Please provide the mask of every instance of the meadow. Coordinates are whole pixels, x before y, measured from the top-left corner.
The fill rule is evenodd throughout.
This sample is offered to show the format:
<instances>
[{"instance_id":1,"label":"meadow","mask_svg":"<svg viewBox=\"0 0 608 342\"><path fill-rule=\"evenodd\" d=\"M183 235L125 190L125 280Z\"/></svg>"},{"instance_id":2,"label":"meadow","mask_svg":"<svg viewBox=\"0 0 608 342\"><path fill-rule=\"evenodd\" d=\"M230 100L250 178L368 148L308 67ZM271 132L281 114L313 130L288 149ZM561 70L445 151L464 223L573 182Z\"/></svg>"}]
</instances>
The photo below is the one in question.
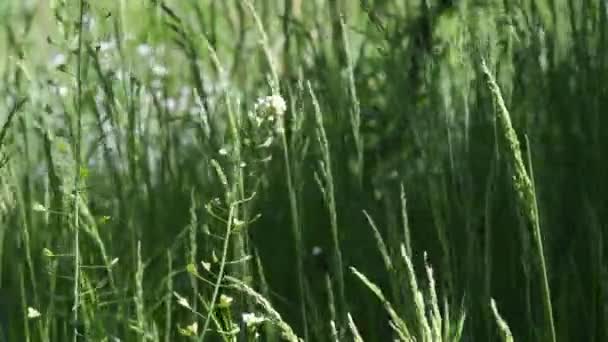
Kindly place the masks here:
<instances>
[{"instance_id":1,"label":"meadow","mask_svg":"<svg viewBox=\"0 0 608 342\"><path fill-rule=\"evenodd\" d=\"M608 2L598 0L60 0L0 1L0 341L356 341L605 341L608 337L608 173L606 115L608 108Z\"/></svg>"}]
</instances>

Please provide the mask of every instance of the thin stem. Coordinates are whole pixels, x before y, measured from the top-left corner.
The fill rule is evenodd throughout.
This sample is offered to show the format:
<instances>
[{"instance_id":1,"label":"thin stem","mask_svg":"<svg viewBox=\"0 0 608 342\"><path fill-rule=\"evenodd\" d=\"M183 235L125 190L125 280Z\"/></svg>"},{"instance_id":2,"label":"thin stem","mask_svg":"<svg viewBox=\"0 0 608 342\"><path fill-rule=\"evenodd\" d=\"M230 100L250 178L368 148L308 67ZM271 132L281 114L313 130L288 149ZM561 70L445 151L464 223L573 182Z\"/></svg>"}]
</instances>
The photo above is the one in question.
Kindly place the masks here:
<instances>
[{"instance_id":1,"label":"thin stem","mask_svg":"<svg viewBox=\"0 0 608 342\"><path fill-rule=\"evenodd\" d=\"M303 263L302 236L300 221L297 205L297 200L291 172L291 166L286 135L283 129L280 134L283 148L286 174L290 206L292 227L294 238L296 258L296 269L298 281L298 288L300 299L300 308L302 317L303 331L305 341L308 341L308 331L307 316L305 294L305 283Z\"/></svg>"},{"instance_id":2,"label":"thin stem","mask_svg":"<svg viewBox=\"0 0 608 342\"><path fill-rule=\"evenodd\" d=\"M211 318L216 305L217 298L219 293L220 286L223 279L229 246L230 238L232 230L232 225L234 214L236 204L232 203L230 206L227 224L226 229L226 234L224 240L223 248L219 271L217 275L217 278L209 308L207 316L204 323L201 336L198 341L203 341L208 329Z\"/></svg>"},{"instance_id":3,"label":"thin stem","mask_svg":"<svg viewBox=\"0 0 608 342\"><path fill-rule=\"evenodd\" d=\"M75 178L74 187L75 185L73 208L75 237L74 238L74 286L73 290L74 302L73 311L74 323L74 329L73 342L78 341L79 299L80 266L79 261L80 257L79 240L79 188L81 180L81 146L82 124L82 83L83 85L82 64L83 36L83 25L85 9L85 0L80 0L78 35L77 70L77 97L76 110L77 122L76 137L74 142L75 164Z\"/></svg>"}]
</instances>

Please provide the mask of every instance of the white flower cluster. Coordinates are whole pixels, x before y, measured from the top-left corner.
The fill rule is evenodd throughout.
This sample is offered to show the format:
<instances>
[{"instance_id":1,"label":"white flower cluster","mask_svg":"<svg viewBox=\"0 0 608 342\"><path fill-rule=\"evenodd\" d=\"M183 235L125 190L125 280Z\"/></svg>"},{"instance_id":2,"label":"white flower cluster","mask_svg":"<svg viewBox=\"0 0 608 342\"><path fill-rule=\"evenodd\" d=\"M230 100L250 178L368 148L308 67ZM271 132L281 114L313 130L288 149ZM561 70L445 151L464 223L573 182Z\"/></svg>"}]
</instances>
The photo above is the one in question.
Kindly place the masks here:
<instances>
[{"instance_id":1,"label":"white flower cluster","mask_svg":"<svg viewBox=\"0 0 608 342\"><path fill-rule=\"evenodd\" d=\"M284 130L284 121L283 117L287 109L286 101L279 95L272 95L259 98L256 102L252 111L248 111L248 116L251 130L247 133L243 140L245 146L250 149L249 156L253 156L253 160L246 162L245 165L250 164L251 161L265 163L271 160L272 156L269 149L275 140L277 134L281 134Z\"/></svg>"},{"instance_id":2,"label":"white flower cluster","mask_svg":"<svg viewBox=\"0 0 608 342\"><path fill-rule=\"evenodd\" d=\"M243 321L247 327L247 328L251 328L259 325L265 322L266 320L267 319L263 316L259 316L254 313L243 313L242 316Z\"/></svg>"},{"instance_id":3,"label":"white flower cluster","mask_svg":"<svg viewBox=\"0 0 608 342\"><path fill-rule=\"evenodd\" d=\"M265 120L272 122L280 119L287 110L287 106L285 100L279 95L272 95L264 97L258 99L254 107L255 112L258 126L262 124Z\"/></svg>"},{"instance_id":4,"label":"white flower cluster","mask_svg":"<svg viewBox=\"0 0 608 342\"><path fill-rule=\"evenodd\" d=\"M30 307L27 308L28 312L27 316L30 320L31 319L37 318L41 316L40 312L34 308Z\"/></svg>"},{"instance_id":5,"label":"white flower cluster","mask_svg":"<svg viewBox=\"0 0 608 342\"><path fill-rule=\"evenodd\" d=\"M193 323L189 325L184 328L180 328L179 331L182 335L189 337L197 336L198 332L198 324L197 322L193 322Z\"/></svg>"},{"instance_id":6,"label":"white flower cluster","mask_svg":"<svg viewBox=\"0 0 608 342\"><path fill-rule=\"evenodd\" d=\"M262 142L266 142L269 146L272 141L272 136L276 133L281 133L283 130L283 116L287 109L286 101L279 95L272 95L259 98L254 105L254 110L248 114L258 134L258 138L262 138L262 141L257 141L257 145L263 145L259 147L267 147Z\"/></svg>"},{"instance_id":7,"label":"white flower cluster","mask_svg":"<svg viewBox=\"0 0 608 342\"><path fill-rule=\"evenodd\" d=\"M218 304L217 304L219 308L228 308L232 305L233 301L233 298L224 294L221 294L219 298Z\"/></svg>"}]
</instances>

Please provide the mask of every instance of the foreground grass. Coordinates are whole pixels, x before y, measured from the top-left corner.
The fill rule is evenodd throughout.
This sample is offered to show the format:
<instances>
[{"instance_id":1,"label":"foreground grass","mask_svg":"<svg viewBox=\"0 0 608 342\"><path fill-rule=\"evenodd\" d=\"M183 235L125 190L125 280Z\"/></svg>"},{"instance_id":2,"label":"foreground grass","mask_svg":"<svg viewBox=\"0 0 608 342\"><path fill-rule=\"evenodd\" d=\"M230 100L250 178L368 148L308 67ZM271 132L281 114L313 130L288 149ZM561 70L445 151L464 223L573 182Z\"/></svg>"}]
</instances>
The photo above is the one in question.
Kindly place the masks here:
<instances>
[{"instance_id":1,"label":"foreground grass","mask_svg":"<svg viewBox=\"0 0 608 342\"><path fill-rule=\"evenodd\" d=\"M177 340L266 341L457 341L461 340L602 341L607 337L605 230L608 168L602 153L608 142L602 112L608 105L607 7L603 1L280 1L100 1L10 2L0 7L2 27L0 74L0 341L172 341Z\"/></svg>"}]
</instances>

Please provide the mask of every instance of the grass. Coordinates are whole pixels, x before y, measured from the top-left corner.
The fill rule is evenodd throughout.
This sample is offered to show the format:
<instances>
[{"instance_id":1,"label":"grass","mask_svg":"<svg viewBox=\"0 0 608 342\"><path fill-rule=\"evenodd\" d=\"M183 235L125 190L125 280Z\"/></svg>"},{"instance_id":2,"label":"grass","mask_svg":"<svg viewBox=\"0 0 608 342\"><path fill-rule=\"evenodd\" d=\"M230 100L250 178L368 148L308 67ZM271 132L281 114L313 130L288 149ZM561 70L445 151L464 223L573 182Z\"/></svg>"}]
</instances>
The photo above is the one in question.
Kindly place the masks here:
<instances>
[{"instance_id":1,"label":"grass","mask_svg":"<svg viewBox=\"0 0 608 342\"><path fill-rule=\"evenodd\" d=\"M603 152L608 143L603 112L608 106L608 9L603 1L536 0L480 1L207 0L187 2L172 0L113 1L6 2L0 6L0 276L0 340L13 341L434 341L604 341L608 335L606 239L608 168Z\"/></svg>"}]
</instances>

